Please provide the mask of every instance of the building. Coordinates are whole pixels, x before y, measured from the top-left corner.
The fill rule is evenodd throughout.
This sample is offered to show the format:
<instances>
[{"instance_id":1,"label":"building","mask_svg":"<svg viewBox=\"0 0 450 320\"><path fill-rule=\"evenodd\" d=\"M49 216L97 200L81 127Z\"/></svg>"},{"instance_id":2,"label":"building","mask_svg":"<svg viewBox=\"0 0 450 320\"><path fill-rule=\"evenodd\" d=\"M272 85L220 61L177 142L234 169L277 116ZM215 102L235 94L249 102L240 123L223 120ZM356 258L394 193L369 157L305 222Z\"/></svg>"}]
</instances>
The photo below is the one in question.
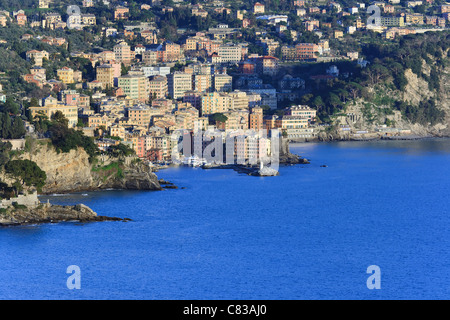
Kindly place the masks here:
<instances>
[{"instance_id":1,"label":"building","mask_svg":"<svg viewBox=\"0 0 450 320\"><path fill-rule=\"evenodd\" d=\"M316 118L317 110L313 109L306 105L296 105L298 106L293 106L287 109L287 110L286 114L291 116L303 118L301 119L307 119L308 121L312 121Z\"/></svg>"},{"instance_id":2,"label":"building","mask_svg":"<svg viewBox=\"0 0 450 320\"><path fill-rule=\"evenodd\" d=\"M231 91L232 89L232 76L225 74L216 74L212 77L214 77L214 90L220 92Z\"/></svg>"},{"instance_id":3,"label":"building","mask_svg":"<svg viewBox=\"0 0 450 320\"><path fill-rule=\"evenodd\" d=\"M249 115L249 129L252 129L258 131L258 130L262 130L264 125L263 118L263 109L259 107L253 107Z\"/></svg>"},{"instance_id":4,"label":"building","mask_svg":"<svg viewBox=\"0 0 450 320\"><path fill-rule=\"evenodd\" d=\"M265 12L265 8L264 4L262 4L258 2L256 2L253 7L253 13L256 14L263 14Z\"/></svg>"},{"instance_id":5,"label":"building","mask_svg":"<svg viewBox=\"0 0 450 320\"><path fill-rule=\"evenodd\" d=\"M282 56L283 60L310 60L317 59L317 53L319 50L319 45L312 43L300 43L294 46L296 47L284 46L281 48Z\"/></svg>"},{"instance_id":6,"label":"building","mask_svg":"<svg viewBox=\"0 0 450 320\"><path fill-rule=\"evenodd\" d=\"M375 23L378 24L378 22L381 26L390 27L401 27L405 25L404 21L404 17L400 16L401 17L382 16L378 18L375 18ZM379 22L377 21L379 18Z\"/></svg>"},{"instance_id":7,"label":"building","mask_svg":"<svg viewBox=\"0 0 450 320\"><path fill-rule=\"evenodd\" d=\"M149 83L149 87L150 97L153 99L165 98L167 96L168 92L168 85L166 76L160 75L155 75L150 79Z\"/></svg>"},{"instance_id":8,"label":"building","mask_svg":"<svg viewBox=\"0 0 450 320\"><path fill-rule=\"evenodd\" d=\"M57 76L60 81L65 84L70 84L75 83L74 74L74 70L68 67L64 67L62 68L57 70Z\"/></svg>"},{"instance_id":9,"label":"building","mask_svg":"<svg viewBox=\"0 0 450 320\"><path fill-rule=\"evenodd\" d=\"M121 76L117 78L117 86L122 89L125 95L131 99L136 100L143 103L148 102L150 97L149 84L149 79L142 74L126 74L128 75Z\"/></svg>"},{"instance_id":10,"label":"building","mask_svg":"<svg viewBox=\"0 0 450 320\"><path fill-rule=\"evenodd\" d=\"M26 60L29 61L34 60L34 65L37 66L42 66L43 60L44 59L49 59L49 54L48 52L44 50L40 51L36 50L31 50L26 52Z\"/></svg>"},{"instance_id":11,"label":"building","mask_svg":"<svg viewBox=\"0 0 450 320\"><path fill-rule=\"evenodd\" d=\"M441 5L440 8L440 12L443 13L450 13L450 4L443 4L445 5Z\"/></svg>"},{"instance_id":12,"label":"building","mask_svg":"<svg viewBox=\"0 0 450 320\"><path fill-rule=\"evenodd\" d=\"M163 58L163 62L165 62L178 61L180 58L182 54L181 50L181 46L175 43L169 42L165 42L163 48L164 53Z\"/></svg>"},{"instance_id":13,"label":"building","mask_svg":"<svg viewBox=\"0 0 450 320\"><path fill-rule=\"evenodd\" d=\"M114 46L113 51L114 49L115 58L126 65L131 64L131 62L134 57L132 54L131 47L125 42L123 41Z\"/></svg>"},{"instance_id":14,"label":"building","mask_svg":"<svg viewBox=\"0 0 450 320\"><path fill-rule=\"evenodd\" d=\"M130 108L128 108L128 113L127 111L128 117L128 123L133 125L144 126L149 126L151 118L151 111L149 107L145 106L134 106Z\"/></svg>"},{"instance_id":15,"label":"building","mask_svg":"<svg viewBox=\"0 0 450 320\"><path fill-rule=\"evenodd\" d=\"M9 19L6 15L2 14L0 14L0 25L4 27L6 26L8 21L9 21Z\"/></svg>"},{"instance_id":16,"label":"building","mask_svg":"<svg viewBox=\"0 0 450 320\"><path fill-rule=\"evenodd\" d=\"M231 108L235 110L243 110L248 111L249 103L249 98L247 97L247 93L243 91L235 90L236 91L229 92L228 95L231 99Z\"/></svg>"},{"instance_id":17,"label":"building","mask_svg":"<svg viewBox=\"0 0 450 320\"><path fill-rule=\"evenodd\" d=\"M303 22L302 23L307 31L314 31L314 29L319 28L320 24L319 20L307 20Z\"/></svg>"},{"instance_id":18,"label":"building","mask_svg":"<svg viewBox=\"0 0 450 320\"><path fill-rule=\"evenodd\" d=\"M87 8L88 7L93 7L94 5L94 0L83 0L82 3L83 7Z\"/></svg>"},{"instance_id":19,"label":"building","mask_svg":"<svg viewBox=\"0 0 450 320\"><path fill-rule=\"evenodd\" d=\"M82 14L81 17L81 23L85 26L89 26L96 25L96 16L93 14Z\"/></svg>"},{"instance_id":20,"label":"building","mask_svg":"<svg viewBox=\"0 0 450 320\"><path fill-rule=\"evenodd\" d=\"M255 64L255 71L260 74L272 76L276 75L278 71L278 60L276 57L270 56L258 56L254 57L250 56L249 61Z\"/></svg>"},{"instance_id":21,"label":"building","mask_svg":"<svg viewBox=\"0 0 450 320\"><path fill-rule=\"evenodd\" d=\"M279 80L278 84L279 84L280 89L284 90L288 90L305 89L305 81L302 79L298 77L294 77L288 74L286 74L283 78Z\"/></svg>"},{"instance_id":22,"label":"building","mask_svg":"<svg viewBox=\"0 0 450 320\"><path fill-rule=\"evenodd\" d=\"M158 55L157 51L153 50L148 50L142 53L142 62L146 65L154 65L158 63Z\"/></svg>"},{"instance_id":23,"label":"building","mask_svg":"<svg viewBox=\"0 0 450 320\"><path fill-rule=\"evenodd\" d=\"M39 0L38 3L38 7L41 9L48 9L49 7L49 3L50 5L51 0Z\"/></svg>"},{"instance_id":24,"label":"building","mask_svg":"<svg viewBox=\"0 0 450 320\"><path fill-rule=\"evenodd\" d=\"M18 13L15 17L18 25L21 26L25 26L27 22L27 16L23 13Z\"/></svg>"},{"instance_id":25,"label":"building","mask_svg":"<svg viewBox=\"0 0 450 320\"><path fill-rule=\"evenodd\" d=\"M59 110L68 120L68 127L75 127L78 122L78 110L77 106L67 105L63 103L58 102L56 98L50 96L43 99L42 106L36 107L30 107L30 111L33 118L38 115L44 115L50 120L54 114Z\"/></svg>"},{"instance_id":26,"label":"building","mask_svg":"<svg viewBox=\"0 0 450 320\"><path fill-rule=\"evenodd\" d=\"M117 6L114 12L114 19L117 20L124 19L128 19L129 13L129 8L119 6L118 8Z\"/></svg>"},{"instance_id":27,"label":"building","mask_svg":"<svg viewBox=\"0 0 450 320\"><path fill-rule=\"evenodd\" d=\"M194 90L201 93L205 92L209 92L212 91L212 87L211 74L193 74L192 78L193 86L192 84L193 90Z\"/></svg>"},{"instance_id":28,"label":"building","mask_svg":"<svg viewBox=\"0 0 450 320\"><path fill-rule=\"evenodd\" d=\"M115 53L112 51L102 51L102 52L98 54L98 58L103 61L106 62L111 60L115 60Z\"/></svg>"},{"instance_id":29,"label":"building","mask_svg":"<svg viewBox=\"0 0 450 320\"><path fill-rule=\"evenodd\" d=\"M408 24L416 24L420 25L424 24L424 17L422 14L418 13L414 13L412 14L406 14L405 17L405 22Z\"/></svg>"},{"instance_id":30,"label":"building","mask_svg":"<svg viewBox=\"0 0 450 320\"><path fill-rule=\"evenodd\" d=\"M225 44L219 46L217 54L220 56L222 62L238 62L242 60L242 50L241 46L237 45L225 45Z\"/></svg>"},{"instance_id":31,"label":"building","mask_svg":"<svg viewBox=\"0 0 450 320\"><path fill-rule=\"evenodd\" d=\"M168 75L167 74L168 86L169 96L173 99L178 99L183 97L185 92L192 90L192 74L177 71L173 73Z\"/></svg>"},{"instance_id":32,"label":"building","mask_svg":"<svg viewBox=\"0 0 450 320\"><path fill-rule=\"evenodd\" d=\"M334 38L337 39L342 38L344 35L343 31L339 30L334 30Z\"/></svg>"},{"instance_id":33,"label":"building","mask_svg":"<svg viewBox=\"0 0 450 320\"><path fill-rule=\"evenodd\" d=\"M141 69L145 76L147 76L147 77L159 75L166 76L169 74L170 74L170 67L156 66L145 66L141 68Z\"/></svg>"},{"instance_id":34,"label":"building","mask_svg":"<svg viewBox=\"0 0 450 320\"><path fill-rule=\"evenodd\" d=\"M231 98L228 94L219 92L213 92L207 93L202 95L201 100L201 112L202 116L217 113L223 113L227 112L232 106L232 102Z\"/></svg>"},{"instance_id":35,"label":"building","mask_svg":"<svg viewBox=\"0 0 450 320\"><path fill-rule=\"evenodd\" d=\"M102 65L96 67L96 80L102 83L102 89L111 88L114 86L114 82L115 74L113 66L110 64L102 64Z\"/></svg>"}]
</instances>

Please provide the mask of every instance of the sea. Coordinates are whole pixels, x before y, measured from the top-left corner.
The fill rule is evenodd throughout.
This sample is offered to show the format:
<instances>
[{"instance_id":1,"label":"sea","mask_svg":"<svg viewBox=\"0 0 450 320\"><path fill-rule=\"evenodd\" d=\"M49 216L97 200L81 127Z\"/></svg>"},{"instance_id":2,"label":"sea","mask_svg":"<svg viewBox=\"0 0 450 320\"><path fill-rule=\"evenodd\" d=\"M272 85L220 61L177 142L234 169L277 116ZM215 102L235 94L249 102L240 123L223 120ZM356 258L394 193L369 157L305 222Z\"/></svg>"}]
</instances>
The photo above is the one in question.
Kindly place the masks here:
<instances>
[{"instance_id":1,"label":"sea","mask_svg":"<svg viewBox=\"0 0 450 320\"><path fill-rule=\"evenodd\" d=\"M21 299L221 300L342 300L450 299L450 139L424 139L408 141L327 142L291 144L291 151L310 160L310 164L281 166L277 177L256 177L238 173L230 169L207 169L182 167L159 170L158 177L172 182L179 188L160 191L122 191L114 190L43 196L39 200L62 205L85 204L99 214L132 219L128 222L69 222L0 228L0 299Z\"/></svg>"}]
</instances>

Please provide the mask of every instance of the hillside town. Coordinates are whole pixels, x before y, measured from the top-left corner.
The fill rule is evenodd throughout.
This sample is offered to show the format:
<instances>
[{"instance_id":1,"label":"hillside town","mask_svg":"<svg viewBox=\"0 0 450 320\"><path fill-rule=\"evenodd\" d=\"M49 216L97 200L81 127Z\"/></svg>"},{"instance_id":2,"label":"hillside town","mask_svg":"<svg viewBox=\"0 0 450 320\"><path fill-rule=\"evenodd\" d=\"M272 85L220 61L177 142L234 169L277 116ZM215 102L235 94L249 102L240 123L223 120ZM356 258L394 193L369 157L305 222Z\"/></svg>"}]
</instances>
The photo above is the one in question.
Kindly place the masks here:
<instances>
[{"instance_id":1,"label":"hillside town","mask_svg":"<svg viewBox=\"0 0 450 320\"><path fill-rule=\"evenodd\" d=\"M139 1L87 0L71 2L44 0L36 0L25 10L9 11L0 7L0 28L16 28L21 37L12 44L10 39L0 37L0 46L13 50L20 45L28 50L16 52L28 68L20 77L28 86L24 93L12 92L7 71L3 73L1 102L14 98L20 106L27 131L45 139L45 134L36 131L35 121L50 120L59 112L67 119L69 127L82 131L87 136L92 137L101 151L120 143L128 146L141 158L157 163L170 163L174 144L170 137L178 130L197 131L218 130L224 133L237 130L252 131L265 136L256 146L247 141L244 146L246 156L264 151L270 154L270 131L277 128L283 136L293 141L313 140L331 124L318 118L321 105L316 101L305 99L313 86L325 85L331 81L349 77L349 73L339 69L338 62L344 62L361 69L368 65L356 43L368 38L390 41L412 34L445 31L450 23L450 4L431 0L421 1L319 1L295 0L280 2L277 7L270 2L241 3L232 1ZM325 70L294 71L297 65L313 66L317 63L328 63ZM399 133L401 129L380 124L378 130ZM71 38L78 34L84 40L81 46ZM352 131L355 136L367 131ZM341 130L353 130L343 124Z\"/></svg>"}]
</instances>

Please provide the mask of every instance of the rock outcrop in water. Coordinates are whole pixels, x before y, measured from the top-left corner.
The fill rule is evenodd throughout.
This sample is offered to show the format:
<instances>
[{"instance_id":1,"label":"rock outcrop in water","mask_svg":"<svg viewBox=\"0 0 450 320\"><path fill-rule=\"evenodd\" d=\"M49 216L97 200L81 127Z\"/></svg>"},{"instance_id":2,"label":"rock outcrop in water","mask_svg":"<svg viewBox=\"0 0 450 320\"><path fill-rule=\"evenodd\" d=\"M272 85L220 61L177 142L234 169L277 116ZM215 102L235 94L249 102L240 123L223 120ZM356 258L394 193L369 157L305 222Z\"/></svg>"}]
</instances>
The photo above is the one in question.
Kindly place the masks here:
<instances>
[{"instance_id":1,"label":"rock outcrop in water","mask_svg":"<svg viewBox=\"0 0 450 320\"><path fill-rule=\"evenodd\" d=\"M310 162L306 159L298 155L294 154L291 153L289 147L289 140L285 138L281 138L280 141L280 148L279 163L281 164L285 164L289 165L294 164L309 164Z\"/></svg>"},{"instance_id":2,"label":"rock outcrop in water","mask_svg":"<svg viewBox=\"0 0 450 320\"><path fill-rule=\"evenodd\" d=\"M129 221L132 219L115 217L99 216L91 209L83 204L79 204L72 206L67 206L53 205L46 203L48 204L41 204L37 206L29 208L9 208L0 213L0 226L14 226L27 224L46 223L51 223L67 221L87 222L102 221Z\"/></svg>"}]
</instances>

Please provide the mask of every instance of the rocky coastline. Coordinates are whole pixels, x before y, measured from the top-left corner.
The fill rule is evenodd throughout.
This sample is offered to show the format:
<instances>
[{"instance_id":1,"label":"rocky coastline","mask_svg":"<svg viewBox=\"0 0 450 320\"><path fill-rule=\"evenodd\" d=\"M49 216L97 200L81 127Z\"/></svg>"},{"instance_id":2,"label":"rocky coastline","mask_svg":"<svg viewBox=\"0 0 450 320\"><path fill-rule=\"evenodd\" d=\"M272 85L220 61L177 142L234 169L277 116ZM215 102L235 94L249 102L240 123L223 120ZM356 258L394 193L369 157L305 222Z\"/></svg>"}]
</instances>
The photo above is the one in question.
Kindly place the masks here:
<instances>
[{"instance_id":1,"label":"rocky coastline","mask_svg":"<svg viewBox=\"0 0 450 320\"><path fill-rule=\"evenodd\" d=\"M57 152L54 147L50 146L46 142L36 146L29 152L23 153L19 158L31 160L36 163L46 174L46 183L39 194L52 194L69 193L110 189L133 190L152 190L157 191L162 189L157 176L148 165L134 157L125 158L121 159L104 156L99 156L93 164L89 160L89 156L83 148L79 148L68 152Z\"/></svg>"},{"instance_id":2,"label":"rocky coastline","mask_svg":"<svg viewBox=\"0 0 450 320\"><path fill-rule=\"evenodd\" d=\"M0 227L36 224L47 223L70 222L79 222L84 223L88 222L109 221L132 221L128 218L125 218L102 216L97 215L92 209L85 205L81 204L70 206L65 206L55 205L48 203L42 203L34 207L23 207L15 208L11 207L3 210L0 214Z\"/></svg>"}]
</instances>

